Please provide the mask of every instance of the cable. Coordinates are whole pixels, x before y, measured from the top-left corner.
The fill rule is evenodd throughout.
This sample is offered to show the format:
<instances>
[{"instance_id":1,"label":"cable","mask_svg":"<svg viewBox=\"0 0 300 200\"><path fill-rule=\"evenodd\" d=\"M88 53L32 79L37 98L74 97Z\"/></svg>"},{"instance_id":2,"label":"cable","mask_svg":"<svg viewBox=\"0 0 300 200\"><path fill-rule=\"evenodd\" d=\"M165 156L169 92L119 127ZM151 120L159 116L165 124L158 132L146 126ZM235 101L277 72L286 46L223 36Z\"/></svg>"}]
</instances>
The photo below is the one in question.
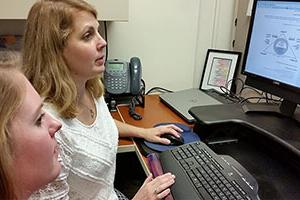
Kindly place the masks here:
<instances>
[{"instance_id":1,"label":"cable","mask_svg":"<svg viewBox=\"0 0 300 200\"><path fill-rule=\"evenodd\" d=\"M266 103L269 103L269 99L268 94L267 92L263 93L265 94Z\"/></svg>"},{"instance_id":2,"label":"cable","mask_svg":"<svg viewBox=\"0 0 300 200\"><path fill-rule=\"evenodd\" d=\"M232 81L236 80L239 81L240 81L242 85L241 86L242 89L244 86L244 81L240 78L236 77L238 78L233 78L228 81L227 82L225 85L225 86L228 90L229 85L230 82L233 82L231 83L235 85L232 85L231 84L231 88L229 89L232 93L232 88L234 86L236 90L236 83ZM235 90L234 92L236 92Z\"/></svg>"},{"instance_id":3,"label":"cable","mask_svg":"<svg viewBox=\"0 0 300 200\"><path fill-rule=\"evenodd\" d=\"M156 91L163 92L168 92L172 93L173 91L160 87L154 87L149 90L148 89L148 93L147 91L146 94L147 95L151 93Z\"/></svg>"},{"instance_id":4,"label":"cable","mask_svg":"<svg viewBox=\"0 0 300 200\"><path fill-rule=\"evenodd\" d=\"M249 101L247 100L253 99L257 99L257 102L255 103L258 103L263 100L265 100L265 103L269 104L272 103L277 103L282 101L282 99L273 99L273 95L266 92L259 91L258 89L251 87L245 85L244 81L240 78L233 78L226 83L225 86L220 86L220 89L225 97L233 100L237 100L236 103L244 104L245 103ZM232 91L228 89L229 83L233 81L233 80L240 81L241 83L241 87L240 91L236 94L232 92ZM242 95L245 90L251 90L258 94L260 96L254 96L246 98L243 98Z\"/></svg>"},{"instance_id":5,"label":"cable","mask_svg":"<svg viewBox=\"0 0 300 200\"><path fill-rule=\"evenodd\" d=\"M274 99L272 94L268 93L266 93L266 95L268 99L269 101L270 99L273 103L276 102L274 103L282 102L283 98L278 97L278 99ZM268 96L269 94L270 96L271 97Z\"/></svg>"},{"instance_id":6,"label":"cable","mask_svg":"<svg viewBox=\"0 0 300 200\"><path fill-rule=\"evenodd\" d=\"M262 97L249 97L247 98L246 98L241 101L240 100L240 104L242 104L246 102L251 99L257 99L259 100L255 103L259 103L261 99L266 99Z\"/></svg>"},{"instance_id":7,"label":"cable","mask_svg":"<svg viewBox=\"0 0 300 200\"><path fill-rule=\"evenodd\" d=\"M240 90L245 87L245 83L243 79L239 78L237 78L235 79L241 82L241 89ZM241 91L240 91L238 95L240 95Z\"/></svg>"},{"instance_id":8,"label":"cable","mask_svg":"<svg viewBox=\"0 0 300 200\"><path fill-rule=\"evenodd\" d=\"M238 93L238 95L230 89L228 88L231 81L234 84L236 84L232 81L236 80L240 81L242 83L242 87L244 87L244 83L242 79L238 78L233 78L231 79L225 83L225 86L221 86L219 87L225 97L237 103L238 103L243 99ZM231 85L231 87L232 89L233 85Z\"/></svg>"},{"instance_id":9,"label":"cable","mask_svg":"<svg viewBox=\"0 0 300 200\"><path fill-rule=\"evenodd\" d=\"M145 96L144 98L145 92L145 83L143 79L141 79L141 87L139 91L138 95L133 96L130 101L129 106L129 110L128 112L131 117L136 120L141 120L142 118L142 116L134 110L137 104L142 106L144 109L145 105Z\"/></svg>"},{"instance_id":10,"label":"cable","mask_svg":"<svg viewBox=\"0 0 300 200\"><path fill-rule=\"evenodd\" d=\"M242 88L240 92L240 96L244 90L248 89L256 92L257 94L262 95L263 95L263 92L261 92L258 90L254 88L247 86L246 86Z\"/></svg>"},{"instance_id":11,"label":"cable","mask_svg":"<svg viewBox=\"0 0 300 200\"><path fill-rule=\"evenodd\" d=\"M130 104L129 105L129 114L133 119L137 120L141 120L142 118L142 116L136 112L135 111L136 102L134 101L136 100L134 96L131 100Z\"/></svg>"},{"instance_id":12,"label":"cable","mask_svg":"<svg viewBox=\"0 0 300 200\"><path fill-rule=\"evenodd\" d=\"M244 80L238 77L236 78L234 78L228 81L227 84L227 85L231 82L229 81L237 80L234 82L239 81L241 84L241 88L240 86L241 89L240 90L236 95L240 96L239 95L241 94L241 90L245 87L245 83ZM237 85L236 82L235 85Z\"/></svg>"},{"instance_id":13,"label":"cable","mask_svg":"<svg viewBox=\"0 0 300 200\"><path fill-rule=\"evenodd\" d=\"M140 91L139 95L140 94L145 95L145 89L146 87L145 82L142 78L141 81L141 85L142 83Z\"/></svg>"}]
</instances>

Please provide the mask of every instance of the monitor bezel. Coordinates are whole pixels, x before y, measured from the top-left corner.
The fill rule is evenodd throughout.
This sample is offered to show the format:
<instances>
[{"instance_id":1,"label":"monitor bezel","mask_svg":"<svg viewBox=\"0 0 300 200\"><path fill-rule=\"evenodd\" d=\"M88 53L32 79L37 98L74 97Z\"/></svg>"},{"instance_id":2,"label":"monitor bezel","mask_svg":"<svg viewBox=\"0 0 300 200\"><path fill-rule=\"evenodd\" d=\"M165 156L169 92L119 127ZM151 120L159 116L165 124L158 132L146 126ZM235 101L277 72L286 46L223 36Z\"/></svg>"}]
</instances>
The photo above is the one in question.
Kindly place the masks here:
<instances>
[{"instance_id":1,"label":"monitor bezel","mask_svg":"<svg viewBox=\"0 0 300 200\"><path fill-rule=\"evenodd\" d=\"M281 110L286 110L286 107L290 106L295 107L295 105L300 104L300 88L275 80L246 71L246 65L251 37L252 35L253 25L255 18L256 7L258 1L283 1L281 0L254 0L252 10L250 22L248 32L246 43L244 56L241 70L241 74L246 75L245 85L251 86L264 92L272 94L282 98L282 102L280 106ZM295 110L287 112L285 115L290 117L293 116ZM290 0L289 2L300 2L300 0Z\"/></svg>"},{"instance_id":2,"label":"monitor bezel","mask_svg":"<svg viewBox=\"0 0 300 200\"><path fill-rule=\"evenodd\" d=\"M295 101L295 98L297 98L297 102L295 103L300 103L300 86L299 88L282 82L265 77L246 71L246 65L248 54L250 42L252 34L254 19L255 21L255 16L256 6L258 1L281 1L279 0L254 0L252 10L251 18L249 26L247 40L245 48L243 61L241 73L246 76L246 82L244 82L248 85L264 91L292 101ZM290 0L290 2L299 2L300 4L300 0ZM294 93L299 93L299 95L295 95ZM267 85L271 86L268 89ZM279 91L282 90L284 91Z\"/></svg>"}]
</instances>

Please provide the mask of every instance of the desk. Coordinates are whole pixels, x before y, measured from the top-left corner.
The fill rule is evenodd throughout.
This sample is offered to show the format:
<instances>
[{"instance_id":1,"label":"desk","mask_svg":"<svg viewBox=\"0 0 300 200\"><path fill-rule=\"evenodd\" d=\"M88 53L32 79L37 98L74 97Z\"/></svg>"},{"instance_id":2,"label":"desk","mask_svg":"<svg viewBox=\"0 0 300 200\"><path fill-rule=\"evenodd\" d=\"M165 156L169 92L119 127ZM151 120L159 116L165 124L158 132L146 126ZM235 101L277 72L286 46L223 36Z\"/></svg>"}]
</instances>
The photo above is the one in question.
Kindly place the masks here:
<instances>
[{"instance_id":1,"label":"desk","mask_svg":"<svg viewBox=\"0 0 300 200\"><path fill-rule=\"evenodd\" d=\"M136 108L136 112L142 115L143 119L138 121L133 119L128 113L128 105L121 105L117 106L117 112L112 113L113 118L135 126L147 128L153 127L157 123L169 122L173 122L182 123L190 126L192 125L187 123L160 101L158 95L146 95L145 98L145 106L144 108L137 106ZM149 170L147 165L146 158L142 155L140 150L138 146L134 140L129 138L120 138L119 142L118 153L126 152L135 151L140 162L144 170L147 175L149 174Z\"/></svg>"},{"instance_id":2,"label":"desk","mask_svg":"<svg viewBox=\"0 0 300 200\"><path fill-rule=\"evenodd\" d=\"M220 104L219 107L209 106L193 109L196 112L202 113L197 121L203 122L198 132L205 141L205 135L209 136L216 125L220 125L221 129L227 128L223 133L227 134L234 129L239 133L244 133L243 137L239 138L239 144L231 145L222 145L213 149L217 152L229 155L233 153L232 157L236 158L241 164L248 167L252 166L251 174L253 174L259 183L261 190L259 191L262 199L299 199L300 194L299 190L300 178L300 173L291 166L300 167L300 126L293 122L276 119L274 123L281 126L275 126L268 123L264 123L262 119L266 120L264 116L258 120L251 119L240 112L240 108L233 105L228 105L224 107ZM167 122L176 122L185 124L191 126L160 101L158 95L150 95L145 97L145 108L140 107L136 107L136 111L143 116L143 120L137 121L131 118L128 113L128 106L124 105L117 106L117 112L112 113L114 118L132 125L148 128L158 123ZM147 176L149 171L145 157L141 153L140 149L134 140L130 138L120 138L118 152L136 152L138 158ZM275 154L282 152L286 162L282 164L278 161L277 156L273 157L266 153L265 149L275 150ZM247 134L245 126L253 128L255 121L266 127L257 126L256 135L252 129ZM263 145L258 148L252 146L253 142L256 144L258 137ZM244 126L236 126L241 123ZM271 134L277 131L277 135ZM262 163L262 167L256 168ZM273 144L269 141L275 141ZM208 130L206 126L210 127Z\"/></svg>"}]
</instances>

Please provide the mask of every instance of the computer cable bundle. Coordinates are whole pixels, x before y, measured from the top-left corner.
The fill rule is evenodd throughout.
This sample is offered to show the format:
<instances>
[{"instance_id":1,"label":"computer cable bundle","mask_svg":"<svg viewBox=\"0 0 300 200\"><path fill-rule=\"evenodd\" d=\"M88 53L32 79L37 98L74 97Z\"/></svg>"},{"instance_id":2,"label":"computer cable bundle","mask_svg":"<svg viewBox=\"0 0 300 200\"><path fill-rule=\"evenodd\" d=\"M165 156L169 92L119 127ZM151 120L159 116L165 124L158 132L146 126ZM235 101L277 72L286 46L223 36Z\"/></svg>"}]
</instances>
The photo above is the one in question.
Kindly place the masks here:
<instances>
[{"instance_id":1,"label":"computer cable bundle","mask_svg":"<svg viewBox=\"0 0 300 200\"><path fill-rule=\"evenodd\" d=\"M227 96L228 98L232 98L236 100L236 103L244 104L252 100L256 99L258 101L255 103L261 103L259 102L263 101L268 104L268 103L272 104L273 103L278 103L282 101L282 98L276 99L271 95L269 98L270 93L262 92L252 87L247 86L241 78L235 78L228 81L225 86L226 87L222 86L219 88L222 90L223 94ZM234 93L230 90L228 88L229 83L233 81L234 79L241 82L241 87L239 91L239 92ZM255 92L258 96L243 97L243 94L245 90L250 90Z\"/></svg>"}]
</instances>

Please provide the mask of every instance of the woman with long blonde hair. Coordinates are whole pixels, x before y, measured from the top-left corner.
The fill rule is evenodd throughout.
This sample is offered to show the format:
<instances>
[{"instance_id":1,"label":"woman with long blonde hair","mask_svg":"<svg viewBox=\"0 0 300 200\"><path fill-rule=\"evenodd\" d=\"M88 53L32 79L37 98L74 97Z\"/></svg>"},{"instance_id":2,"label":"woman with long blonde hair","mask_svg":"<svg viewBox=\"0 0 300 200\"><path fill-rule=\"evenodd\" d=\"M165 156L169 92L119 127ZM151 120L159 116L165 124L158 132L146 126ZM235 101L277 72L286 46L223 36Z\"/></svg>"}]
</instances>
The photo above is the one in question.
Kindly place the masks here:
<instances>
[{"instance_id":1,"label":"woman with long blonde hair","mask_svg":"<svg viewBox=\"0 0 300 200\"><path fill-rule=\"evenodd\" d=\"M81 199L120 199L126 198L114 189L114 182L118 137L140 137L152 142L168 144L170 140L160 137L162 134L169 133L179 137L182 130L175 126L171 125L152 128L141 128L129 125L113 119L109 112L103 97L104 89L100 79L100 75L104 72L105 52L106 41L102 38L98 31L99 27L96 10L89 4L81 0L41 0L34 4L29 13L25 30L24 39L23 57L25 74L38 92L44 97L49 111L63 123L62 131L57 137L60 144L64 166L58 183L68 182L59 188L57 183L53 183L57 188L48 193L48 198L53 198L54 194L60 193L62 198L67 197ZM150 174L133 199L161 199L171 192L169 188L174 182L176 177L170 173L154 178Z\"/></svg>"}]
</instances>

